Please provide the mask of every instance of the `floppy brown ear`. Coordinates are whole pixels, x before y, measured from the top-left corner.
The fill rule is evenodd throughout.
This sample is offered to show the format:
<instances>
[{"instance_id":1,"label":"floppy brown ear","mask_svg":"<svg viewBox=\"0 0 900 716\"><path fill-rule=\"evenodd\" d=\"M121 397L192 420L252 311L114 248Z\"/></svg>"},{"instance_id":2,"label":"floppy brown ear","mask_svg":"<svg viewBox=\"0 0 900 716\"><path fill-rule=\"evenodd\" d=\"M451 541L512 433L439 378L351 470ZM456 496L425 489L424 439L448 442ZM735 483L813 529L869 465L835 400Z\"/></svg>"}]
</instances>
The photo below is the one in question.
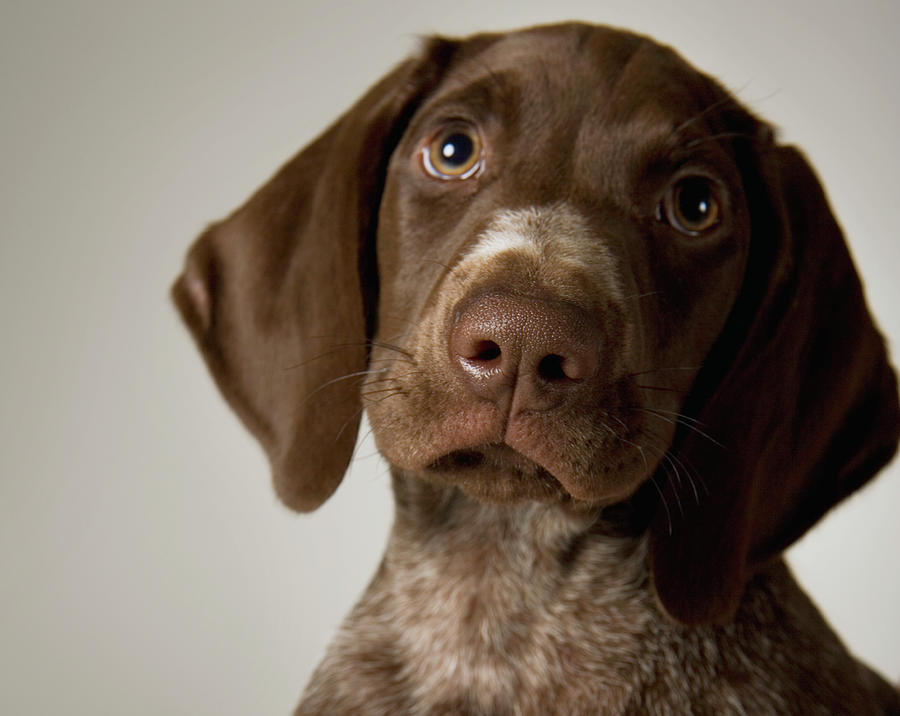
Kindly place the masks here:
<instances>
[{"instance_id":1,"label":"floppy brown ear","mask_svg":"<svg viewBox=\"0 0 900 716\"><path fill-rule=\"evenodd\" d=\"M387 161L419 99L435 86L453 51L453 43L433 39L418 58L406 62L384 78L326 132L292 159L242 207L200 236L188 253L185 270L173 286L172 296L226 399L263 446L271 462L276 492L288 506L303 511L315 509L336 490L350 459L360 418L358 388L367 358L367 340L373 329L377 291L374 240L378 209Z\"/></svg>"},{"instance_id":2,"label":"floppy brown ear","mask_svg":"<svg viewBox=\"0 0 900 716\"><path fill-rule=\"evenodd\" d=\"M735 613L748 578L810 528L827 510L871 478L895 453L900 425L896 379L882 339L868 311L852 260L817 178L803 157L794 148L770 146L759 160L756 176L745 177L753 222L748 272L739 299L722 335L703 367L684 411L696 417L721 446L694 430L680 433L673 448L700 484L698 500L681 495L682 514L657 514L651 532L651 567L657 596L669 615L686 624L725 622ZM668 484L667 502L675 506L674 485Z\"/></svg>"}]
</instances>

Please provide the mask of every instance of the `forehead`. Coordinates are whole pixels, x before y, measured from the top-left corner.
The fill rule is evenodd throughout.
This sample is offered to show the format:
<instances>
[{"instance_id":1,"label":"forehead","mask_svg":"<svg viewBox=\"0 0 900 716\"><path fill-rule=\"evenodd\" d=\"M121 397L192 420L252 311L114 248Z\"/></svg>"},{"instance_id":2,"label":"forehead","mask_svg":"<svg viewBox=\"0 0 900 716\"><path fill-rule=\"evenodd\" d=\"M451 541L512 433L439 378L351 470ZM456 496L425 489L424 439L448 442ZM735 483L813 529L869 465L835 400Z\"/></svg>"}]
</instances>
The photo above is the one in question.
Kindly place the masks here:
<instances>
[{"instance_id":1,"label":"forehead","mask_svg":"<svg viewBox=\"0 0 900 716\"><path fill-rule=\"evenodd\" d=\"M686 122L706 113L693 129L699 130L716 122L716 113L707 111L728 96L714 82L691 67L672 50L641 36L611 29L573 24L525 31L497 37L488 42L479 37L460 47L459 58L432 99L433 104L464 104L524 126L538 136L542 129L553 132L595 127L608 134L610 128L640 125L644 141L656 133L664 137Z\"/></svg>"}]
</instances>

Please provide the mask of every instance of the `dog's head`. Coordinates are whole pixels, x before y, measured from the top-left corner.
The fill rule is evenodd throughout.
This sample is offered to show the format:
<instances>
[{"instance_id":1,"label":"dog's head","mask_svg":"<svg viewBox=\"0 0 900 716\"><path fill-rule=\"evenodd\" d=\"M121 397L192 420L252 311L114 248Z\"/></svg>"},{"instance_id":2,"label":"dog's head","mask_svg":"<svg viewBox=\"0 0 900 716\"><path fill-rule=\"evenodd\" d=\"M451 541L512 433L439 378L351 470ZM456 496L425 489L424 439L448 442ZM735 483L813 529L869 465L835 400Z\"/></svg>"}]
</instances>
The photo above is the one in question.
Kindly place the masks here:
<instances>
[{"instance_id":1,"label":"dog's head","mask_svg":"<svg viewBox=\"0 0 900 716\"><path fill-rule=\"evenodd\" d=\"M347 467L362 409L367 409L380 450L395 468L490 501L543 500L605 506L651 490L658 505L650 533L654 586L665 610L686 624L725 619L733 612L748 575L808 529L827 509L871 477L894 454L899 426L896 383L843 239L812 170L795 150L775 144L772 132L716 84L669 50L639 36L595 27L566 25L454 41L436 38L379 83L323 135L288 163L240 209L197 239L173 292L223 393L270 455L278 495L296 510L313 510L333 492Z\"/></svg>"}]
</instances>

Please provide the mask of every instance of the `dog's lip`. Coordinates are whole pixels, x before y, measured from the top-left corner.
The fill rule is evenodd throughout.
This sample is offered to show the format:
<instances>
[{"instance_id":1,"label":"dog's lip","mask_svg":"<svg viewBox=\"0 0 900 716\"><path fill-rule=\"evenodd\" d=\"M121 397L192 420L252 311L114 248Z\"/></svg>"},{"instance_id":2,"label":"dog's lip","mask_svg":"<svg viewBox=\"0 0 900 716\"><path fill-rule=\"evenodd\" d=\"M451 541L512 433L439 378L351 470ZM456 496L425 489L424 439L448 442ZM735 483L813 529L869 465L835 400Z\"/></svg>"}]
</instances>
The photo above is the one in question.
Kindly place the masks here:
<instances>
[{"instance_id":1,"label":"dog's lip","mask_svg":"<svg viewBox=\"0 0 900 716\"><path fill-rule=\"evenodd\" d=\"M445 453L430 463L423 472L424 477L430 475L443 484L452 484L480 499L505 502L521 499L554 500L569 500L575 497L559 479L542 466L504 443L486 443L452 450Z\"/></svg>"},{"instance_id":2,"label":"dog's lip","mask_svg":"<svg viewBox=\"0 0 900 716\"><path fill-rule=\"evenodd\" d=\"M489 467L495 469L508 470L525 477L534 476L553 477L546 469L520 452L504 443L491 443L454 449L432 461L426 468L433 470L445 470L449 468L465 470Z\"/></svg>"},{"instance_id":3,"label":"dog's lip","mask_svg":"<svg viewBox=\"0 0 900 716\"><path fill-rule=\"evenodd\" d=\"M583 441L567 453L566 422L547 413L520 413L510 419L496 404L484 401L447 411L435 422L425 421L418 439L399 445L388 438L391 432L375 430L375 438L380 450L389 463L402 470L421 472L422 476L446 484L471 487L473 494L518 494L565 495L579 502L595 504L616 501L630 494L641 480L635 469L621 471L621 446L599 435L596 441Z\"/></svg>"},{"instance_id":4,"label":"dog's lip","mask_svg":"<svg viewBox=\"0 0 900 716\"><path fill-rule=\"evenodd\" d=\"M563 474L557 474L534 459L505 443L501 442L469 446L451 450L435 459L425 467L425 471L435 474L451 475L464 482L472 479L492 481L502 474L516 482L522 481L530 483L532 487L540 484L554 493L567 495L571 499L587 504L614 504L629 497L641 481L629 481L625 484L614 488L610 485L596 484L592 488L575 479L569 479Z\"/></svg>"}]
</instances>

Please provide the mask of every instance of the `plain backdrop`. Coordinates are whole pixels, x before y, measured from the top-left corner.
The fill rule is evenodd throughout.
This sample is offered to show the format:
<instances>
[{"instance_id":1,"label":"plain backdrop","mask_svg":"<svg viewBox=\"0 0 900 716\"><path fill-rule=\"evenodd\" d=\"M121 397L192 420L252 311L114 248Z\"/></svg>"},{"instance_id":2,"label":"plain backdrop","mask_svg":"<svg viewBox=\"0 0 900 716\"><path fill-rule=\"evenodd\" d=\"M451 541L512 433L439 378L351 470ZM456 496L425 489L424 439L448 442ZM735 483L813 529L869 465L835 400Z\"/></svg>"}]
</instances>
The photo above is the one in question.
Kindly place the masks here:
<instances>
[{"instance_id":1,"label":"plain backdrop","mask_svg":"<svg viewBox=\"0 0 900 716\"><path fill-rule=\"evenodd\" d=\"M693 63L717 76L748 105L780 127L784 139L802 145L823 179L864 277L872 309L895 348L900 340L900 217L896 175L900 122L900 2L871 0L853 2L610 1L422 2L235 3L207 0L6 2L0 8L0 389L0 712L7 714L289 714L329 638L376 568L392 515L386 468L366 444L334 499L313 515L298 517L276 503L263 455L222 401L166 296L188 244L207 222L226 214L414 47L421 33L459 34L575 18L630 27L673 45ZM893 680L900 678L900 580L898 570L900 475L896 466L834 512L789 554L800 578L853 650Z\"/></svg>"}]
</instances>

